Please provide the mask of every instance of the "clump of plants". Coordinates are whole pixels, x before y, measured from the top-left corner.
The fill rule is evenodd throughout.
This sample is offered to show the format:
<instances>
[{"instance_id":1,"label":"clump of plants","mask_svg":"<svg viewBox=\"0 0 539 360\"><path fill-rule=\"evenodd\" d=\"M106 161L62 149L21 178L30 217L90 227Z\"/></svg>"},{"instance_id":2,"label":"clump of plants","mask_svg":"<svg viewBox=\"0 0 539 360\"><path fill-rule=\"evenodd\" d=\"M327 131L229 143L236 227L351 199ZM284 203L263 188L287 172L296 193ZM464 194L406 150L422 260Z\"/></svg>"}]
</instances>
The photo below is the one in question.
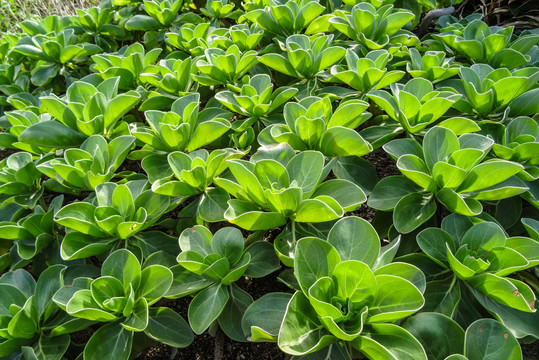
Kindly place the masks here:
<instances>
[{"instance_id":1,"label":"clump of plants","mask_svg":"<svg viewBox=\"0 0 539 360\"><path fill-rule=\"evenodd\" d=\"M436 20L436 31L418 37L421 14L456 1L409 1L227 0L109 0L73 15L22 21L0 38L0 359L132 359L156 345L167 347L179 359L206 332L215 337L216 350L223 351L223 338L247 348L254 342L264 342L274 358L351 360L418 359L516 360L526 358L526 347L539 340L539 100L539 31L518 32L512 27L489 26L476 15L461 19L449 15ZM80 334L89 335L85 345L75 341Z\"/></svg>"}]
</instances>

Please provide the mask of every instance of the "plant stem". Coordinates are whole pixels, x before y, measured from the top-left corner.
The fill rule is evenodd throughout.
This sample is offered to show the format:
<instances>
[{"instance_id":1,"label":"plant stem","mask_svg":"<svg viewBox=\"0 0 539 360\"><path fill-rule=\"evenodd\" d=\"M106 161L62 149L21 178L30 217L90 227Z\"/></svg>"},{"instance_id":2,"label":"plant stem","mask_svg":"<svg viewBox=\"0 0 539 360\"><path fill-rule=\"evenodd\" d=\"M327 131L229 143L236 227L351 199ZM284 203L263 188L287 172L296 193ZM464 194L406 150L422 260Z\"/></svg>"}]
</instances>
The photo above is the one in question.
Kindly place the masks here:
<instances>
[{"instance_id":1,"label":"plant stem","mask_svg":"<svg viewBox=\"0 0 539 360\"><path fill-rule=\"evenodd\" d=\"M222 329L218 328L214 339L214 360L220 360L224 359L224 352L223 354L224 346L224 333L220 330Z\"/></svg>"}]
</instances>

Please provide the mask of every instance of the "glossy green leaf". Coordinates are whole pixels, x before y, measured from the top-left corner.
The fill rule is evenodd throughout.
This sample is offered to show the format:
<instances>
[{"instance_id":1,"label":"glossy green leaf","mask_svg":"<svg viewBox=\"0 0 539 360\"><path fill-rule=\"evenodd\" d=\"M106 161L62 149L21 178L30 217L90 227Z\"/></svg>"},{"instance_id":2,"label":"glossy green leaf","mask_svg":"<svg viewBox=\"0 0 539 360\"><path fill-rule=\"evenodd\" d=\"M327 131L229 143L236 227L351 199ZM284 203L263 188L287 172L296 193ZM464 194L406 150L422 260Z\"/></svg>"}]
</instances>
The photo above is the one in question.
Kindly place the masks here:
<instances>
[{"instance_id":1,"label":"glossy green leaf","mask_svg":"<svg viewBox=\"0 0 539 360\"><path fill-rule=\"evenodd\" d=\"M277 341L277 337L289 302L292 297L292 294L273 292L262 296L262 297L254 302L246 309L242 319L242 326L244 333L248 334L248 338L253 342L264 341Z\"/></svg>"},{"instance_id":2,"label":"glossy green leaf","mask_svg":"<svg viewBox=\"0 0 539 360\"><path fill-rule=\"evenodd\" d=\"M357 260L366 264L372 269L378 257L380 250L380 239L375 229L366 220L356 217L345 217L337 222L331 229L328 235L327 241L338 251L341 261L350 260Z\"/></svg>"},{"instance_id":3,"label":"glossy green leaf","mask_svg":"<svg viewBox=\"0 0 539 360\"><path fill-rule=\"evenodd\" d=\"M226 227L219 230L214 234L212 239L211 246L213 251L228 259L228 262L232 265L236 264L242 256L244 248L244 239L242 234L239 229L230 227Z\"/></svg>"},{"instance_id":4,"label":"glossy green leaf","mask_svg":"<svg viewBox=\"0 0 539 360\"><path fill-rule=\"evenodd\" d=\"M518 342L506 327L496 320L488 319L480 319L471 324L466 331L465 342L465 348L464 355L470 359L488 359L493 357L507 359L522 359L522 354Z\"/></svg>"},{"instance_id":5,"label":"glossy green leaf","mask_svg":"<svg viewBox=\"0 0 539 360\"><path fill-rule=\"evenodd\" d=\"M196 334L202 334L220 315L229 299L229 293L227 288L219 283L215 283L198 293L193 299L190 304L188 312L188 317L191 327Z\"/></svg>"},{"instance_id":6,"label":"glossy green leaf","mask_svg":"<svg viewBox=\"0 0 539 360\"><path fill-rule=\"evenodd\" d=\"M403 324L403 328L410 332L423 346L429 359L443 360L450 355L455 354L463 353L464 347L464 338L465 332L457 323L450 318L444 315L437 313L433 313L424 312L411 317Z\"/></svg>"},{"instance_id":7,"label":"glossy green leaf","mask_svg":"<svg viewBox=\"0 0 539 360\"><path fill-rule=\"evenodd\" d=\"M133 337L133 332L129 331L125 329L117 323L113 323L102 326L94 333L88 342L84 350L84 359L91 360L101 360L105 358L112 357L119 360L128 360L131 352Z\"/></svg>"},{"instance_id":8,"label":"glossy green leaf","mask_svg":"<svg viewBox=\"0 0 539 360\"><path fill-rule=\"evenodd\" d=\"M131 313L127 318L121 325L127 330L132 331L139 332L145 330L148 325L149 319L149 312L148 303L145 298L141 298L135 305Z\"/></svg>"},{"instance_id":9,"label":"glossy green leaf","mask_svg":"<svg viewBox=\"0 0 539 360\"><path fill-rule=\"evenodd\" d=\"M19 136L19 141L36 146L50 148L64 148L77 147L81 145L85 139L83 135L76 131L69 128L61 123L54 121L48 122L40 122L29 127L22 132Z\"/></svg>"},{"instance_id":10,"label":"glossy green leaf","mask_svg":"<svg viewBox=\"0 0 539 360\"><path fill-rule=\"evenodd\" d=\"M160 299L169 289L173 281L173 273L167 268L160 265L151 265L143 269L140 276L140 286L137 290L137 296L142 296L148 301L148 305L151 305Z\"/></svg>"},{"instance_id":11,"label":"glossy green leaf","mask_svg":"<svg viewBox=\"0 0 539 360\"><path fill-rule=\"evenodd\" d=\"M385 211L394 209L398 202L407 195L418 192L421 188L410 180L403 176L389 176L378 182L374 188L368 200L367 204L371 207L380 210Z\"/></svg>"},{"instance_id":12,"label":"glossy green leaf","mask_svg":"<svg viewBox=\"0 0 539 360\"><path fill-rule=\"evenodd\" d=\"M507 179L522 170L522 165L516 163L503 160L494 160L492 161L488 161L474 167L468 174L464 181L458 189L458 193L476 191L484 189L501 182Z\"/></svg>"},{"instance_id":13,"label":"glossy green leaf","mask_svg":"<svg viewBox=\"0 0 539 360\"><path fill-rule=\"evenodd\" d=\"M436 163L440 161L444 161L454 152L460 149L460 147L457 136L450 130L442 127L434 127L425 134L423 141L423 149L425 162L431 171Z\"/></svg>"},{"instance_id":14,"label":"glossy green leaf","mask_svg":"<svg viewBox=\"0 0 539 360\"><path fill-rule=\"evenodd\" d=\"M108 275L116 278L122 282L125 289L128 289L130 284L135 290L140 285L141 273L140 263L133 253L124 249L120 249L111 254L103 263L101 273L103 276Z\"/></svg>"},{"instance_id":15,"label":"glossy green leaf","mask_svg":"<svg viewBox=\"0 0 539 360\"><path fill-rule=\"evenodd\" d=\"M296 246L296 250L294 260L294 266L299 284L304 292L308 294L308 289L320 278L331 274L334 268L341 261L339 254L332 245L327 242L317 238L304 238L299 240Z\"/></svg>"},{"instance_id":16,"label":"glossy green leaf","mask_svg":"<svg viewBox=\"0 0 539 360\"><path fill-rule=\"evenodd\" d=\"M378 292L377 297L369 309L368 323L387 322L392 322L412 314L419 310L423 305L425 301L419 289L409 281L397 276L381 274L375 276L378 287ZM398 293L394 289L399 289Z\"/></svg>"},{"instance_id":17,"label":"glossy green leaf","mask_svg":"<svg viewBox=\"0 0 539 360\"><path fill-rule=\"evenodd\" d=\"M316 313L309 303L308 299L300 292L296 292L288 304L280 329L278 337L278 344L280 349L289 354L296 355L304 355L326 347L336 340L320 323Z\"/></svg>"},{"instance_id":18,"label":"glossy green leaf","mask_svg":"<svg viewBox=\"0 0 539 360\"><path fill-rule=\"evenodd\" d=\"M373 149L372 145L366 141L354 130L339 126L335 126L324 132L320 140L320 150L327 156L335 157L350 156L362 156L370 153Z\"/></svg>"},{"instance_id":19,"label":"glossy green leaf","mask_svg":"<svg viewBox=\"0 0 539 360\"><path fill-rule=\"evenodd\" d=\"M373 324L359 337L353 341L352 345L364 354L371 358L382 359L414 360L417 359L428 359L425 351L418 340L409 332L403 328L393 324Z\"/></svg>"},{"instance_id":20,"label":"glossy green leaf","mask_svg":"<svg viewBox=\"0 0 539 360\"><path fill-rule=\"evenodd\" d=\"M436 204L433 198L420 193L411 193L399 200L394 209L393 218L395 229L401 233L405 234L414 230L433 216L436 211Z\"/></svg>"},{"instance_id":21,"label":"glossy green leaf","mask_svg":"<svg viewBox=\"0 0 539 360\"><path fill-rule=\"evenodd\" d=\"M168 308L164 307L158 307L156 308L150 308L148 325L145 332L149 337L168 345L179 348L185 347L191 344L194 338L192 331L187 322L179 314Z\"/></svg>"}]
</instances>

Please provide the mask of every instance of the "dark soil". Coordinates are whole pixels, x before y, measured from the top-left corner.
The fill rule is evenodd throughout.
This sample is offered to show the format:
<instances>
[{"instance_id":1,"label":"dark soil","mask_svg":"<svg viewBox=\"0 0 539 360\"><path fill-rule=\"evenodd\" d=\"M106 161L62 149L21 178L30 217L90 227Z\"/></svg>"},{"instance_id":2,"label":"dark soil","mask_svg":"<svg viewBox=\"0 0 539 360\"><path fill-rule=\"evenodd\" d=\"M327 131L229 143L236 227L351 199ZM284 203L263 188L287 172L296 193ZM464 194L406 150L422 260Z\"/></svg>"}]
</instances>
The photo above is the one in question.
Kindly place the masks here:
<instances>
[{"instance_id":1,"label":"dark soil","mask_svg":"<svg viewBox=\"0 0 539 360\"><path fill-rule=\"evenodd\" d=\"M116 173L119 173L125 171L132 171L136 173L146 174L145 173L141 166L141 161L137 160L135 160L125 159L121 166L117 169Z\"/></svg>"},{"instance_id":2,"label":"dark soil","mask_svg":"<svg viewBox=\"0 0 539 360\"><path fill-rule=\"evenodd\" d=\"M90 327L70 334L71 340L73 343L78 344L86 344L94 333L94 330Z\"/></svg>"},{"instance_id":3,"label":"dark soil","mask_svg":"<svg viewBox=\"0 0 539 360\"><path fill-rule=\"evenodd\" d=\"M147 350L143 352L143 353L136 357L137 360L141 360L164 359L171 359L173 350L171 347L164 344L160 344Z\"/></svg>"},{"instance_id":4,"label":"dark soil","mask_svg":"<svg viewBox=\"0 0 539 360\"><path fill-rule=\"evenodd\" d=\"M346 216L356 216L362 218L366 220L370 223L373 221L376 210L370 207L365 204L362 204L357 210L347 213Z\"/></svg>"},{"instance_id":5,"label":"dark soil","mask_svg":"<svg viewBox=\"0 0 539 360\"><path fill-rule=\"evenodd\" d=\"M15 153L20 151L22 150L18 149L5 148L1 150L0 151L0 160L2 160Z\"/></svg>"},{"instance_id":6,"label":"dark soil","mask_svg":"<svg viewBox=\"0 0 539 360\"><path fill-rule=\"evenodd\" d=\"M534 360L539 359L539 341L536 341L530 344L521 344L521 347L523 355L525 360L527 359Z\"/></svg>"},{"instance_id":7,"label":"dark soil","mask_svg":"<svg viewBox=\"0 0 539 360\"><path fill-rule=\"evenodd\" d=\"M378 178L380 180L386 177L396 175L402 175L396 166L396 162L381 148L379 148L368 154L362 157L364 159L370 162L375 168L377 172Z\"/></svg>"},{"instance_id":8,"label":"dark soil","mask_svg":"<svg viewBox=\"0 0 539 360\"><path fill-rule=\"evenodd\" d=\"M209 360L213 359L218 360L249 360L253 359L262 360L282 360L287 359L286 355L280 351L275 343L244 343L234 342L228 339L224 336L222 337L223 343L218 355L215 357L215 343L216 339L207 333L195 337L195 341L188 347L184 349L179 349L173 360ZM167 357L148 357L140 359L170 359L170 353Z\"/></svg>"}]
</instances>

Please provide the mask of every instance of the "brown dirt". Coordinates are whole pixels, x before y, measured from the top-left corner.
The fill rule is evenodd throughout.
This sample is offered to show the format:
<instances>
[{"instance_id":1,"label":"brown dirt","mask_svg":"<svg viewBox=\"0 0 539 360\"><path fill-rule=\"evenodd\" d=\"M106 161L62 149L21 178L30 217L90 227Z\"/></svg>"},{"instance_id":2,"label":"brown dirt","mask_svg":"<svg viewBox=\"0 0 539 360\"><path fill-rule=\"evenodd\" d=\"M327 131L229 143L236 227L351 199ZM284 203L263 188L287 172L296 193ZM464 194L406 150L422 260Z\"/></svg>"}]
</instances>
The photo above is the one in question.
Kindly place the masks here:
<instances>
[{"instance_id":1,"label":"brown dirt","mask_svg":"<svg viewBox=\"0 0 539 360\"><path fill-rule=\"evenodd\" d=\"M381 148L379 148L368 154L362 157L364 159L372 163L376 170L378 175L378 179L380 180L383 178L394 175L402 175L396 166L396 162Z\"/></svg>"}]
</instances>

